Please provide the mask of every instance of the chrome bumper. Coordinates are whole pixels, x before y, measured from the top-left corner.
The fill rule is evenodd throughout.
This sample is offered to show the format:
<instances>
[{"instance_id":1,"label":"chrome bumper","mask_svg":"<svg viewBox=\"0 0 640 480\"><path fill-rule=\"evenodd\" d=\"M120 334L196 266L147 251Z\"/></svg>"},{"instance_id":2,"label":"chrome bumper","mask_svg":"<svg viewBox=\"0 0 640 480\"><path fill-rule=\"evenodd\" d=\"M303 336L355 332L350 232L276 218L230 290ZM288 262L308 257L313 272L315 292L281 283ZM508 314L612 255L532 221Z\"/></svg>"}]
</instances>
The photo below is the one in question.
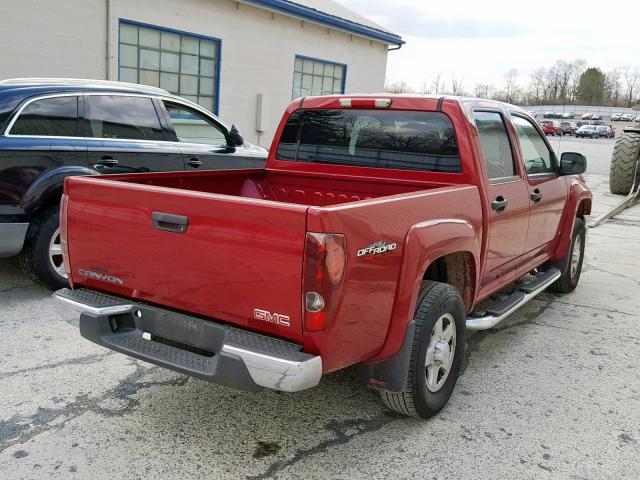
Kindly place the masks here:
<instances>
[{"instance_id":1,"label":"chrome bumper","mask_svg":"<svg viewBox=\"0 0 640 480\"><path fill-rule=\"evenodd\" d=\"M260 387L289 392L301 391L315 386L319 383L322 373L321 357L304 353L301 346L281 340L207 320L92 291L62 289L53 294L57 310L63 319L74 324L78 322L82 336L104 347L168 368L216 383L245 390L255 390Z\"/></svg>"}]
</instances>

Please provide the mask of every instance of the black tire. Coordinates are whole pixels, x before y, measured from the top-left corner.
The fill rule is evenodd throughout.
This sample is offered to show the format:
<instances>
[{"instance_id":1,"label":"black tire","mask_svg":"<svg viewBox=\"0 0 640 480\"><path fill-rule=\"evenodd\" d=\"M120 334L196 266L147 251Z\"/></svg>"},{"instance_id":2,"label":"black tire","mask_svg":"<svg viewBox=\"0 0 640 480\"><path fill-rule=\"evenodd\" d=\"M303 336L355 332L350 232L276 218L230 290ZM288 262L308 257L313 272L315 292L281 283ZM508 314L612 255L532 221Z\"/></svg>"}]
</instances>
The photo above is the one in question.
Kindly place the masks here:
<instances>
[{"instance_id":1,"label":"black tire","mask_svg":"<svg viewBox=\"0 0 640 480\"><path fill-rule=\"evenodd\" d=\"M574 226L570 248L567 254L568 258L567 265L561 276L550 286L550 290L559 293L568 293L574 290L578 285L581 273L584 257L586 234L585 222L580 218L576 218ZM576 264L572 260L574 257L574 250L578 248L579 257Z\"/></svg>"},{"instance_id":2,"label":"black tire","mask_svg":"<svg viewBox=\"0 0 640 480\"><path fill-rule=\"evenodd\" d=\"M427 419L438 413L447 403L452 394L459 375L464 354L466 327L466 315L464 305L458 290L447 284L429 281L423 283L419 294L415 317L415 330L406 388L400 393L380 391L381 398L387 407L401 414L408 416ZM427 376L426 359L432 337L432 332L437 321L447 314L454 319L455 328L453 358L447 377L442 379L444 383L435 391L430 391L427 385ZM452 346L450 341L447 348L449 353Z\"/></svg>"},{"instance_id":3,"label":"black tire","mask_svg":"<svg viewBox=\"0 0 640 480\"><path fill-rule=\"evenodd\" d=\"M59 226L59 209L57 206L48 209L40 213L31 224L28 235L26 244L19 258L19 262L22 269L26 276L33 281L54 290L69 286L67 280L56 272L50 260L49 253L49 249L50 243Z\"/></svg>"},{"instance_id":4,"label":"black tire","mask_svg":"<svg viewBox=\"0 0 640 480\"><path fill-rule=\"evenodd\" d=\"M640 158L640 133L625 132L618 137L615 143L610 168L609 184L611 193L617 194L628 195L633 185L633 176L635 171L636 165Z\"/></svg>"}]
</instances>

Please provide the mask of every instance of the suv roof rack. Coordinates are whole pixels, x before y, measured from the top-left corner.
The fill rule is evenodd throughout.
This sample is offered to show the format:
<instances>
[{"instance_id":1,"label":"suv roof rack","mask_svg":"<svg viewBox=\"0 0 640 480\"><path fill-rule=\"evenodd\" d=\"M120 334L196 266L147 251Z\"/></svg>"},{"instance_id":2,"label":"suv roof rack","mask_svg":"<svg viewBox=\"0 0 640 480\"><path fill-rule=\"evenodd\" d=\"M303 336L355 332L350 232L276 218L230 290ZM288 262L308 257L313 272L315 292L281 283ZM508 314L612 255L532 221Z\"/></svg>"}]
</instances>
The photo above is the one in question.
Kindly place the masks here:
<instances>
[{"instance_id":1,"label":"suv roof rack","mask_svg":"<svg viewBox=\"0 0 640 480\"><path fill-rule=\"evenodd\" d=\"M145 85L125 82L91 79L63 78L12 78L10 79L0 80L0 85L64 85L101 86L108 87L106 86L130 88L151 93L169 94L170 93L162 88Z\"/></svg>"}]
</instances>

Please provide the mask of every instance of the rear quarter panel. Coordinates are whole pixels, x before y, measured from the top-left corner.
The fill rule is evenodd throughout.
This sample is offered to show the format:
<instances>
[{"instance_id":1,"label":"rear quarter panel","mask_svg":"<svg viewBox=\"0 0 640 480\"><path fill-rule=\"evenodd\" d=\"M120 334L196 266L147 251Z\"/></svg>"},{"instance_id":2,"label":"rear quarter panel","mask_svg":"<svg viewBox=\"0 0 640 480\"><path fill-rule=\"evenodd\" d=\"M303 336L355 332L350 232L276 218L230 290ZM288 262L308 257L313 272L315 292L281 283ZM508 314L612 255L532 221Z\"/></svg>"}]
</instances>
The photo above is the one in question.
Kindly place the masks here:
<instances>
[{"instance_id":1,"label":"rear quarter panel","mask_svg":"<svg viewBox=\"0 0 640 480\"><path fill-rule=\"evenodd\" d=\"M412 316L420 280L429 264L438 257L461 248L472 253L477 263L482 237L482 212L478 187L462 185L354 203L340 207L309 209L307 227L309 231L345 234L347 241L347 267L342 299L332 323L321 333L304 333L304 350L310 353L321 353L326 371L334 370L376 357L384 347L394 349L395 339L386 347L385 343L398 335L404 337L405 328ZM357 251L379 241L397 244L397 249L385 255L358 258Z\"/></svg>"}]
</instances>

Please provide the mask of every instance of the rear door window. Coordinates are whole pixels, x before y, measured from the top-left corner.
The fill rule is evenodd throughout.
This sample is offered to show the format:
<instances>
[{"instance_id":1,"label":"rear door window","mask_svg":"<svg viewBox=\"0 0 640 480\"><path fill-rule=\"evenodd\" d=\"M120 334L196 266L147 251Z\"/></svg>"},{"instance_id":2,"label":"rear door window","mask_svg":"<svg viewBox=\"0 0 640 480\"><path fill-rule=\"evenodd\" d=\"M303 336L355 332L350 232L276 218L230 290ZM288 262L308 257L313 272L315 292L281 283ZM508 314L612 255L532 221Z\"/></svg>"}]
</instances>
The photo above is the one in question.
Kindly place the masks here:
<instances>
[{"instance_id":1,"label":"rear door window","mask_svg":"<svg viewBox=\"0 0 640 480\"><path fill-rule=\"evenodd\" d=\"M106 95L87 95L85 104L91 133L93 137L109 139L158 140L167 140L166 136L163 130L155 107L151 98L145 97Z\"/></svg>"},{"instance_id":2,"label":"rear door window","mask_svg":"<svg viewBox=\"0 0 640 480\"><path fill-rule=\"evenodd\" d=\"M22 111L11 128L9 134L13 135L32 136L78 137L78 96L65 96L63 97L47 98L34 101L26 106Z\"/></svg>"},{"instance_id":3,"label":"rear door window","mask_svg":"<svg viewBox=\"0 0 640 480\"><path fill-rule=\"evenodd\" d=\"M460 173L462 168L454 128L447 116L439 112L427 112L364 110L298 110L289 117L281 137L277 152L277 159L287 161L422 171Z\"/></svg>"},{"instance_id":4,"label":"rear door window","mask_svg":"<svg viewBox=\"0 0 640 480\"><path fill-rule=\"evenodd\" d=\"M498 112L480 111L474 112L474 117L480 140L482 149L490 180L495 180L514 177L516 173L515 163L510 141L502 115Z\"/></svg>"}]
</instances>

